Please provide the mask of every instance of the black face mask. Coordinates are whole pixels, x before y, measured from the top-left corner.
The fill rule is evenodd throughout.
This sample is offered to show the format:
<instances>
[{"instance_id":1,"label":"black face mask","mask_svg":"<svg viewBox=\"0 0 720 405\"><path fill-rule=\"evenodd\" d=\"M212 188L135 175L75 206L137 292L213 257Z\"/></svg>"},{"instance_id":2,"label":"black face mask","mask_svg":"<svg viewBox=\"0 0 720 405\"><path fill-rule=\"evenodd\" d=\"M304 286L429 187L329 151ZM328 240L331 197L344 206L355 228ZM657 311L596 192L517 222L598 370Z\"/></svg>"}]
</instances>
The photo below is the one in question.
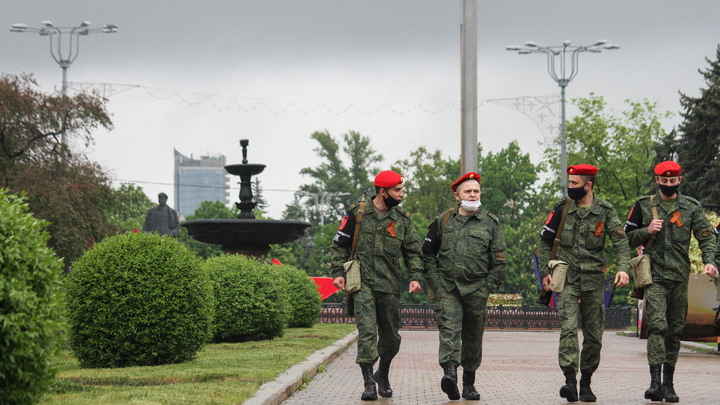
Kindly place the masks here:
<instances>
[{"instance_id":1,"label":"black face mask","mask_svg":"<svg viewBox=\"0 0 720 405\"><path fill-rule=\"evenodd\" d=\"M659 188L660 190L666 197L670 197L677 193L679 184L673 186L661 185L660 183Z\"/></svg>"},{"instance_id":2,"label":"black face mask","mask_svg":"<svg viewBox=\"0 0 720 405\"><path fill-rule=\"evenodd\" d=\"M584 188L585 184L583 186L575 188L572 188L568 187L568 197L572 199L577 201L577 200L581 199L587 195L587 190L586 192Z\"/></svg>"},{"instance_id":3,"label":"black face mask","mask_svg":"<svg viewBox=\"0 0 720 405\"><path fill-rule=\"evenodd\" d=\"M387 191L386 189L387 197L383 197L383 201L385 205L389 208L395 207L401 203L401 200L397 200L391 197Z\"/></svg>"}]
</instances>

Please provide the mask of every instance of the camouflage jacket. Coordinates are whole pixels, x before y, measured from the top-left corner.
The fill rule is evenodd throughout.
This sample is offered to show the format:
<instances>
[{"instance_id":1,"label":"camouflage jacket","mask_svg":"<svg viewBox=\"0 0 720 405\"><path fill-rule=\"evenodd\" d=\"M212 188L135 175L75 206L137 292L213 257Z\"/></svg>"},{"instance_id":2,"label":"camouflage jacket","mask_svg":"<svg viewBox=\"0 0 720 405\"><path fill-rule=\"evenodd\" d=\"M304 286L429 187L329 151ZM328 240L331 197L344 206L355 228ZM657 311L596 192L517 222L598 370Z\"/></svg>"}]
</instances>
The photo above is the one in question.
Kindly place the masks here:
<instances>
[{"instance_id":1,"label":"camouflage jacket","mask_svg":"<svg viewBox=\"0 0 720 405\"><path fill-rule=\"evenodd\" d=\"M638 199L630 212L625 228L627 233L630 247L636 247L645 244L649 238L648 227L653 218L652 206L657 206L658 218L664 220L663 227L656 235L652 247L645 253L650 255L652 266L652 274L654 283L665 280L687 282L690 270L689 248L692 232L698 241L699 246L702 252L702 261L706 264L714 264L716 239L713 230L701 205L697 200L678 193L678 197L669 210L665 210L658 190L654 196L651 206L650 196L644 196Z\"/></svg>"},{"instance_id":2,"label":"camouflage jacket","mask_svg":"<svg viewBox=\"0 0 720 405\"><path fill-rule=\"evenodd\" d=\"M357 256L361 265L361 277L363 285L368 285L373 291L395 294L401 294L401 268L399 260L401 255L409 272L411 281L421 281L423 267L419 239L415 228L408 214L395 207L391 208L385 218L379 219L372 206L372 201L366 201L365 212L362 218L357 247ZM331 249L332 278L336 278L344 275L343 263L350 260L353 239L359 207L359 203L355 203L343 219Z\"/></svg>"},{"instance_id":3,"label":"camouflage jacket","mask_svg":"<svg viewBox=\"0 0 720 405\"><path fill-rule=\"evenodd\" d=\"M441 214L430 226L427 236L422 246L425 269L425 277L433 283L441 283L449 292L456 287L462 296L484 287L488 293L495 291L503 282L506 272L506 248L503 232L498 218L481 207L474 215L464 219L458 212L459 208L455 208L444 229L440 228L446 213Z\"/></svg>"},{"instance_id":4,"label":"camouflage jacket","mask_svg":"<svg viewBox=\"0 0 720 405\"><path fill-rule=\"evenodd\" d=\"M585 217L580 217L576 201L571 201L565 220L556 259L566 261L569 265L566 282L575 284L579 279L581 291L588 291L603 288L605 281L604 267L606 262L603 252L608 235L615 250L618 271L623 271L630 275L630 251L627 238L614 207L609 203L595 196L593 204ZM549 274L548 263L550 259L553 244L566 199L560 199L550 214L540 235L538 264L540 277L543 278Z\"/></svg>"}]
</instances>

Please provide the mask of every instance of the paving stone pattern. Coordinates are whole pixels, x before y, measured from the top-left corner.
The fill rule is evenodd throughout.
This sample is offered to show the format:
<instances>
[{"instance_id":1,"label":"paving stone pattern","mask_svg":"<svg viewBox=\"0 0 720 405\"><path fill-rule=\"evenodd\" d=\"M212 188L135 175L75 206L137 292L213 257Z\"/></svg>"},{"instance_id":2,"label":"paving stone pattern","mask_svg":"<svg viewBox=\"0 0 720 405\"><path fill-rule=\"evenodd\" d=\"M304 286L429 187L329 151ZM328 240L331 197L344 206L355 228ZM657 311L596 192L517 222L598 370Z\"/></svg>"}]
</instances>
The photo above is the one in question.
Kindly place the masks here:
<instances>
[{"instance_id":1,"label":"paving stone pattern","mask_svg":"<svg viewBox=\"0 0 720 405\"><path fill-rule=\"evenodd\" d=\"M355 363L356 343L349 348L302 390L297 392L285 401L283 405L400 404L444 404L449 403L492 404L567 404L566 400L559 397L558 392L565 379L557 363L558 332L497 331L487 330L484 337L483 362L477 373L476 387L481 395L481 401L450 401L440 389L441 367L437 364L438 334L436 330L403 331L400 352L391 366L390 380L394 393L393 398L381 398L375 402L364 402L359 399L363 388L360 370ZM621 336L612 331L604 333L601 363L593 378L592 388L598 399L597 404L650 404L644 397L644 391L648 388L650 380L646 356L645 340ZM675 386L682 404L720 404L720 356L700 354L682 348L675 375Z\"/></svg>"}]
</instances>

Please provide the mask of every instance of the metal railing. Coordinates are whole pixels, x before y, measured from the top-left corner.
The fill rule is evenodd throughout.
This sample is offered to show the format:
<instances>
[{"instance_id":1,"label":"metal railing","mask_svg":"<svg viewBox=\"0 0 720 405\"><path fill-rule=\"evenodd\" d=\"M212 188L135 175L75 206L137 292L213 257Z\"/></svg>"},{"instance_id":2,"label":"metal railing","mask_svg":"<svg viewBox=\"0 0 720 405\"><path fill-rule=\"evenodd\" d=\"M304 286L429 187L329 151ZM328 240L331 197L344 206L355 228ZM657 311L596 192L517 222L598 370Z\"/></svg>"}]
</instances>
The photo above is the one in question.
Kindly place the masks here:
<instances>
[{"instance_id":1,"label":"metal railing","mask_svg":"<svg viewBox=\"0 0 720 405\"><path fill-rule=\"evenodd\" d=\"M551 307L524 306L514 307L500 305L488 307L487 313L486 327L491 327L503 329L509 328L532 329L558 329L560 325L557 308ZM400 326L414 328L436 328L437 325L433 308L434 304L404 304L400 303ZM322 323L355 323L355 318L348 316L345 309L346 302L331 304L322 304L322 311L318 321ZM605 329L620 329L632 325L632 312L631 307L605 308L606 321ZM579 315L578 326L582 324Z\"/></svg>"}]
</instances>

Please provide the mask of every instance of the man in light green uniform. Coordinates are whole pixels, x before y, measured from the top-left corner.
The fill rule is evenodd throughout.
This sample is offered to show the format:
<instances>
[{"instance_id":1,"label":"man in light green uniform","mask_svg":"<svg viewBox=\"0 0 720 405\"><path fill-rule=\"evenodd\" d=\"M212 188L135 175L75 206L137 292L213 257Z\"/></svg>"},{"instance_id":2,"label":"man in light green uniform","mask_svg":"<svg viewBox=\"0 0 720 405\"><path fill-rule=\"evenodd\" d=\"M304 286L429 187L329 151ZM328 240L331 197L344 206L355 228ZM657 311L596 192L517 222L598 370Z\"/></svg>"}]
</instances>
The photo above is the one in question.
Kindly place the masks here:
<instances>
[{"instance_id":1,"label":"man in light green uniform","mask_svg":"<svg viewBox=\"0 0 720 405\"><path fill-rule=\"evenodd\" d=\"M409 293L417 293L421 290L422 256L417 232L408 214L396 207L402 200L402 178L397 172L383 171L375 179L376 194L366 206L360 223L356 255L361 267L361 289L353 294L357 328L359 332L357 362L360 366L363 376L365 390L361 396L361 400L376 400L378 392L382 397L392 397L389 381L389 368L392 360L399 351L401 340L399 333L399 298L401 290L401 273L400 258L402 257L410 274ZM345 283L343 263L349 260L360 207L359 203L353 205L342 221L331 250L332 260L332 277L337 288L344 289ZM373 374L373 365L380 357L377 373Z\"/></svg>"},{"instance_id":2,"label":"man in light green uniform","mask_svg":"<svg viewBox=\"0 0 720 405\"><path fill-rule=\"evenodd\" d=\"M506 248L501 225L497 217L483 209L480 202L480 175L472 172L463 176L451 186L460 205L453 210L440 215L430 227L422 248L425 265L425 276L436 297L435 312L439 330L439 362L445 371L441 381L441 388L451 400L461 399L457 384L457 365L463 366L463 384L462 399L477 400L481 398L474 385L476 371L481 364L482 354L482 340L487 314L486 307L489 294L502 284L506 271Z\"/></svg>"},{"instance_id":3,"label":"man in light green uniform","mask_svg":"<svg viewBox=\"0 0 720 405\"><path fill-rule=\"evenodd\" d=\"M712 277L717 274L714 260L716 239L711 226L700 203L696 200L678 192L678 187L682 179L680 166L674 161L665 161L654 167L659 190L654 196L645 196L638 199L630 213L625 227L631 247L645 245L651 236L655 234L653 245L645 252L651 259L652 284L644 288L645 305L644 316L648 323L647 353L651 377L651 384L644 397L653 401L678 402L679 398L674 390L673 377L680 347L680 335L685 324L690 266L689 247L692 233L698 241L705 267L704 273ZM653 219L653 206L657 212L658 219Z\"/></svg>"},{"instance_id":4,"label":"man in light green uniform","mask_svg":"<svg viewBox=\"0 0 720 405\"><path fill-rule=\"evenodd\" d=\"M593 192L598 168L584 164L568 167L569 181L568 195L571 200L565 218L557 251L557 259L568 263L568 268L563 290L558 293L558 308L561 326L559 349L559 364L565 376L565 385L560 388L560 396L573 403L578 400L576 373L582 371L579 397L581 401L594 402L596 398L590 387L592 375L599 365L605 319L604 292L605 274L603 269L606 262L603 254L606 238L610 238L615 249L618 271L615 277L617 287L624 287L629 281L630 258L627 239L615 210L612 205L596 197ZM541 233L538 264L544 291L550 291L553 280L548 264L559 227L566 198L556 204ZM582 315L583 347L580 354L577 333L579 311Z\"/></svg>"}]
</instances>

